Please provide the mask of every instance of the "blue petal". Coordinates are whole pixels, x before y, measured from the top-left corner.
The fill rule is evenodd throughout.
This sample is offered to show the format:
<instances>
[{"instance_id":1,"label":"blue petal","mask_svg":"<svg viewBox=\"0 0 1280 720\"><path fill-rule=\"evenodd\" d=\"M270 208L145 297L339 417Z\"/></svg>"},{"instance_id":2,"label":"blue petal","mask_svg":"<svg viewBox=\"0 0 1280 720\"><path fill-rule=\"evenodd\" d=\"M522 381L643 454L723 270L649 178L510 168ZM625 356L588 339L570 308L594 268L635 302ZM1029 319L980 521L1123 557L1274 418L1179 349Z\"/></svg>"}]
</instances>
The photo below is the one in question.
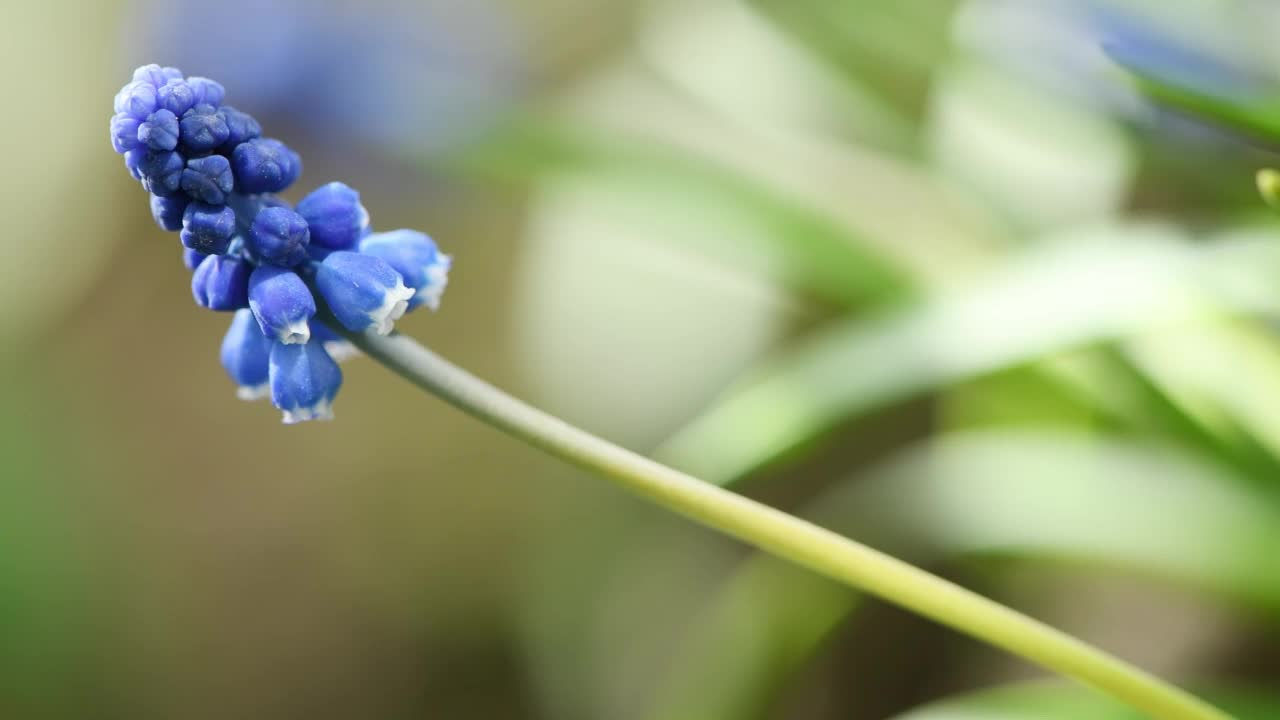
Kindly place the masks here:
<instances>
[{"instance_id":1,"label":"blue petal","mask_svg":"<svg viewBox=\"0 0 1280 720\"><path fill-rule=\"evenodd\" d=\"M283 422L290 424L317 419L332 419L331 404L342 384L342 374L340 368L319 343L294 344L290 345L274 343L270 351L269 368L272 403L284 413Z\"/></svg>"},{"instance_id":2,"label":"blue petal","mask_svg":"<svg viewBox=\"0 0 1280 720\"><path fill-rule=\"evenodd\" d=\"M380 258L347 251L337 251L329 255L318 267L315 280L317 288L335 316L344 327L355 332L373 329L380 334L390 333L396 319L402 316L415 290L406 287L400 274Z\"/></svg>"},{"instance_id":3,"label":"blue petal","mask_svg":"<svg viewBox=\"0 0 1280 720\"><path fill-rule=\"evenodd\" d=\"M236 229L235 214L231 207L192 202L187 207L184 213L180 238L184 246L199 252L212 255L226 253Z\"/></svg>"},{"instance_id":4,"label":"blue petal","mask_svg":"<svg viewBox=\"0 0 1280 720\"><path fill-rule=\"evenodd\" d=\"M232 152L232 163L238 188L245 193L252 194L283 191L296 180L301 170L301 162L298 155L278 140L267 138L259 138L242 143Z\"/></svg>"},{"instance_id":5,"label":"blue petal","mask_svg":"<svg viewBox=\"0 0 1280 720\"><path fill-rule=\"evenodd\" d=\"M424 305L436 310L447 284L451 258L441 253L433 240L429 236L417 231L402 229L388 232L371 234L360 242L360 252L381 258L403 276L406 285L414 289L415 293L409 303L409 311Z\"/></svg>"},{"instance_id":6,"label":"blue petal","mask_svg":"<svg viewBox=\"0 0 1280 720\"><path fill-rule=\"evenodd\" d=\"M240 259L225 255L208 255L196 269L192 278L192 291L197 304L215 311L228 311L241 309L248 306L247 290L251 266Z\"/></svg>"},{"instance_id":7,"label":"blue petal","mask_svg":"<svg viewBox=\"0 0 1280 720\"><path fill-rule=\"evenodd\" d=\"M179 231L183 226L183 217L189 202L186 197L179 195L168 197L161 197L152 195L150 204L154 219L161 228L170 232Z\"/></svg>"},{"instance_id":8,"label":"blue petal","mask_svg":"<svg viewBox=\"0 0 1280 720\"><path fill-rule=\"evenodd\" d=\"M202 202L216 205L225 203L227 194L233 191L234 180L228 160L220 155L211 155L206 157L192 158L188 161L181 175L181 187L191 197Z\"/></svg>"},{"instance_id":9,"label":"blue petal","mask_svg":"<svg viewBox=\"0 0 1280 720\"><path fill-rule=\"evenodd\" d=\"M145 122L140 124L137 131L137 140L153 150L162 151L170 151L175 149L178 143L180 127L177 116L168 110L162 108L148 116Z\"/></svg>"},{"instance_id":10,"label":"blue petal","mask_svg":"<svg viewBox=\"0 0 1280 720\"><path fill-rule=\"evenodd\" d=\"M247 240L248 247L256 256L267 262L285 267L292 267L306 259L309 240L309 232L306 222L294 211L286 207L273 206L259 210L252 223Z\"/></svg>"},{"instance_id":11,"label":"blue petal","mask_svg":"<svg viewBox=\"0 0 1280 720\"><path fill-rule=\"evenodd\" d=\"M270 266L262 266L253 271L249 281L249 305L264 335L284 344L299 344L308 342L312 334L308 322L316 314L316 305L310 291L300 277L294 271Z\"/></svg>"},{"instance_id":12,"label":"blue petal","mask_svg":"<svg viewBox=\"0 0 1280 720\"><path fill-rule=\"evenodd\" d=\"M245 308L236 311L228 331L224 337L220 351L221 363L229 376L238 385L237 394L241 399L250 400L266 397L269 393L269 357L272 343L261 331L252 313Z\"/></svg>"},{"instance_id":13,"label":"blue petal","mask_svg":"<svg viewBox=\"0 0 1280 720\"><path fill-rule=\"evenodd\" d=\"M222 145L231 135L223 115L218 114L217 108L210 104L198 104L184 114L180 122L182 144L185 149L194 153L201 153L211 151Z\"/></svg>"},{"instance_id":14,"label":"blue petal","mask_svg":"<svg viewBox=\"0 0 1280 720\"><path fill-rule=\"evenodd\" d=\"M313 243L326 248L339 250L352 248L367 232L369 225L369 217L365 208L361 205L358 192L341 182L331 182L308 194L297 206L297 212L308 222Z\"/></svg>"}]
</instances>

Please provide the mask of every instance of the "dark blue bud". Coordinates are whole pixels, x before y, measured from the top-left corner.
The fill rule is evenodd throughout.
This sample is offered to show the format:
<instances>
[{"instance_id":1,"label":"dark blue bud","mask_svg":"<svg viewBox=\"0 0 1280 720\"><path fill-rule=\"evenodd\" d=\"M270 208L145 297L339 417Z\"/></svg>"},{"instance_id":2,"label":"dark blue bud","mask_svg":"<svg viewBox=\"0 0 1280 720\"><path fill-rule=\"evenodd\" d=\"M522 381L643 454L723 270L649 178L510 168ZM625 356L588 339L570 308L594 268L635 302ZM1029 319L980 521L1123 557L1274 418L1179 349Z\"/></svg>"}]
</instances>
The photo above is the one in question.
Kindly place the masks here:
<instances>
[{"instance_id":1,"label":"dark blue bud","mask_svg":"<svg viewBox=\"0 0 1280 720\"><path fill-rule=\"evenodd\" d=\"M235 214L231 208L223 205L211 205L193 201L187 207L183 215L180 239L185 247L208 255L219 255L226 252L236 229Z\"/></svg>"},{"instance_id":2,"label":"dark blue bud","mask_svg":"<svg viewBox=\"0 0 1280 720\"><path fill-rule=\"evenodd\" d=\"M188 248L184 247L183 252L183 262L185 267L189 270L194 271L208 255Z\"/></svg>"},{"instance_id":3,"label":"dark blue bud","mask_svg":"<svg viewBox=\"0 0 1280 720\"><path fill-rule=\"evenodd\" d=\"M305 220L295 212L285 207L268 207L259 211L252 222L247 240L248 249L256 256L269 263L284 267L292 267L306 259L309 242L309 231Z\"/></svg>"},{"instance_id":4,"label":"dark blue bud","mask_svg":"<svg viewBox=\"0 0 1280 720\"><path fill-rule=\"evenodd\" d=\"M153 196L150 200L150 206L156 223L163 229L170 232L179 231L183 226L184 213L189 203L188 199L182 195L176 195L168 197Z\"/></svg>"},{"instance_id":5,"label":"dark blue bud","mask_svg":"<svg viewBox=\"0 0 1280 720\"><path fill-rule=\"evenodd\" d=\"M299 156L278 140L267 138L260 138L245 142L236 147L232 155L232 162L238 189L247 194L282 191L294 182L300 174L301 164Z\"/></svg>"},{"instance_id":6,"label":"dark blue bud","mask_svg":"<svg viewBox=\"0 0 1280 720\"><path fill-rule=\"evenodd\" d=\"M437 309L448 280L448 272L451 266L451 258L439 251L435 242L424 233L404 229L387 232L370 234L359 243L360 252L382 258L403 276L406 285L416 291L408 305L409 310L425 305L433 310Z\"/></svg>"},{"instance_id":7,"label":"dark blue bud","mask_svg":"<svg viewBox=\"0 0 1280 720\"><path fill-rule=\"evenodd\" d=\"M187 77L186 81L193 91L196 105L207 104L216 107L220 105L225 96L225 88L219 83L208 78L196 76Z\"/></svg>"},{"instance_id":8,"label":"dark blue bud","mask_svg":"<svg viewBox=\"0 0 1280 720\"><path fill-rule=\"evenodd\" d=\"M177 116L168 110L162 108L148 116L146 120L139 125L137 133L137 140L151 149L168 151L173 150L177 147L180 129Z\"/></svg>"},{"instance_id":9,"label":"dark blue bud","mask_svg":"<svg viewBox=\"0 0 1280 720\"><path fill-rule=\"evenodd\" d=\"M195 104L195 93L192 87L182 79L171 79L164 85L159 87L156 93L159 107L166 109L180 117Z\"/></svg>"},{"instance_id":10,"label":"dark blue bud","mask_svg":"<svg viewBox=\"0 0 1280 720\"><path fill-rule=\"evenodd\" d=\"M248 303L247 292L251 266L241 259L226 255L209 255L197 267L192 277L192 291L197 304L215 311L231 311L247 307Z\"/></svg>"},{"instance_id":11,"label":"dark blue bud","mask_svg":"<svg viewBox=\"0 0 1280 720\"><path fill-rule=\"evenodd\" d=\"M315 190L302 199L297 206L297 211L306 221L310 229L312 243L330 249L351 249L369 230L369 215L360 202L359 193L341 182L331 182Z\"/></svg>"},{"instance_id":12,"label":"dark blue bud","mask_svg":"<svg viewBox=\"0 0 1280 720\"><path fill-rule=\"evenodd\" d=\"M118 153L122 154L139 146L138 131L140 123L138 119L125 114L117 114L112 117L110 124L110 130L113 149Z\"/></svg>"},{"instance_id":13,"label":"dark blue bud","mask_svg":"<svg viewBox=\"0 0 1280 720\"><path fill-rule=\"evenodd\" d=\"M143 120L157 109L158 95L156 87L144 82L131 82L123 87L116 95L114 101L114 111L118 114L124 114L139 120Z\"/></svg>"},{"instance_id":14,"label":"dark blue bud","mask_svg":"<svg viewBox=\"0 0 1280 720\"><path fill-rule=\"evenodd\" d=\"M240 309L235 312L230 326L223 340L220 351L220 360L229 377L237 384L237 396L245 400L253 400L269 396L269 360L272 343L261 331L252 313L246 309Z\"/></svg>"},{"instance_id":15,"label":"dark blue bud","mask_svg":"<svg viewBox=\"0 0 1280 720\"><path fill-rule=\"evenodd\" d=\"M228 129L228 137L220 148L221 152L231 152L239 145L247 141L260 137L262 130L260 125L253 117L230 106L223 106L218 109L218 113L222 118Z\"/></svg>"},{"instance_id":16,"label":"dark blue bud","mask_svg":"<svg viewBox=\"0 0 1280 720\"><path fill-rule=\"evenodd\" d=\"M178 192L182 179L184 163L181 155L175 152L169 151L147 150L141 159L138 166L141 173L144 186L152 194L162 196L169 196Z\"/></svg>"},{"instance_id":17,"label":"dark blue bud","mask_svg":"<svg viewBox=\"0 0 1280 720\"><path fill-rule=\"evenodd\" d=\"M216 149L228 139L230 132L223 116L218 114L217 108L209 104L198 104L184 114L180 120L182 146L188 151L194 153L203 153Z\"/></svg>"},{"instance_id":18,"label":"dark blue bud","mask_svg":"<svg viewBox=\"0 0 1280 720\"><path fill-rule=\"evenodd\" d=\"M406 287L400 274L380 258L349 251L334 251L317 268L315 279L316 287L335 316L344 327L357 333L371 328L380 334L388 334L394 326L394 321L403 315L414 292L412 288Z\"/></svg>"},{"instance_id":19,"label":"dark blue bud","mask_svg":"<svg viewBox=\"0 0 1280 720\"><path fill-rule=\"evenodd\" d=\"M233 191L234 179L228 160L219 154L210 156L190 159L181 175L181 187L191 197L206 203L217 205L226 202L226 195Z\"/></svg>"},{"instance_id":20,"label":"dark blue bud","mask_svg":"<svg viewBox=\"0 0 1280 720\"><path fill-rule=\"evenodd\" d=\"M272 403L283 412L283 422L289 424L318 419L332 419L331 405L342 384L342 374L340 368L319 343L312 343L288 345L276 343L271 348L269 360L269 372Z\"/></svg>"},{"instance_id":21,"label":"dark blue bud","mask_svg":"<svg viewBox=\"0 0 1280 720\"><path fill-rule=\"evenodd\" d=\"M131 175L136 179L143 180L142 164L145 159L148 152L144 147L138 147L124 153L125 164Z\"/></svg>"},{"instance_id":22,"label":"dark blue bud","mask_svg":"<svg viewBox=\"0 0 1280 720\"><path fill-rule=\"evenodd\" d=\"M249 283L249 306L264 335L283 344L305 344L311 337L309 322L316 312L316 306L311 293L301 278L294 271L270 266L261 266L253 271Z\"/></svg>"}]
</instances>

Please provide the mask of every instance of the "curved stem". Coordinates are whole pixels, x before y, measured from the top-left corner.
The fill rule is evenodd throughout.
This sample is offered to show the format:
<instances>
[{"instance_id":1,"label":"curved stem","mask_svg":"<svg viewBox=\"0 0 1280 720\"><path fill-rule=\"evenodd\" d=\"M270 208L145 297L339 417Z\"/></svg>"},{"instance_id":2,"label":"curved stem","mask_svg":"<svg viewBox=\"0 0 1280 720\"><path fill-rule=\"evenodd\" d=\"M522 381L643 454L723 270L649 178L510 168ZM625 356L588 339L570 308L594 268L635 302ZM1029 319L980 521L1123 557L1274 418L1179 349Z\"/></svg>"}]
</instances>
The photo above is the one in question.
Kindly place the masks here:
<instances>
[{"instance_id":1,"label":"curved stem","mask_svg":"<svg viewBox=\"0 0 1280 720\"><path fill-rule=\"evenodd\" d=\"M1054 628L904 562L798 518L670 468L598 438L514 398L452 364L403 335L346 334L359 348L400 376L471 415L557 457L609 479L643 497L782 558L927 617L1107 693L1155 718L1166 720L1225 720L1230 717L1194 696Z\"/></svg>"}]
</instances>

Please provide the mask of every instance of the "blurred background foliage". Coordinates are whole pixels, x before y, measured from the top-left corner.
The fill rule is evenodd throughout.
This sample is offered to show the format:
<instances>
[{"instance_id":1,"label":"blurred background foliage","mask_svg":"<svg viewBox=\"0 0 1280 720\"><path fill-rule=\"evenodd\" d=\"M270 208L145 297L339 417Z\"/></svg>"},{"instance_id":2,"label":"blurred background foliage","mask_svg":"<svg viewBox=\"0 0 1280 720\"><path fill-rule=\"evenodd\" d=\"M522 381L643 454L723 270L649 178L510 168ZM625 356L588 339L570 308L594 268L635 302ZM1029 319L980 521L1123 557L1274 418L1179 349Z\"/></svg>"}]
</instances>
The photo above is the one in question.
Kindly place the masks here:
<instances>
[{"instance_id":1,"label":"blurred background foliage","mask_svg":"<svg viewBox=\"0 0 1280 720\"><path fill-rule=\"evenodd\" d=\"M1252 172L1273 160L1280 9L1265 0L905 0L893 3L816 0L333 1L58 0L6 5L4 33L9 234L0 247L0 705L4 717L502 717L612 720L1133 718L1123 709L947 631L661 514L419 395L366 360L351 361L336 423L284 429L264 407L237 403L215 360L225 320L191 306L176 242L156 229L106 141L109 99L135 64L157 61L223 80L233 101L304 153L303 190L339 177L361 189L378 228L424 228L456 257L445 308L403 329L499 385L619 442L920 563L1214 697L1243 718L1280 718L1280 337L1280 235L1252 188ZM1137 73L1173 110L1147 103L1102 49Z\"/></svg>"}]
</instances>

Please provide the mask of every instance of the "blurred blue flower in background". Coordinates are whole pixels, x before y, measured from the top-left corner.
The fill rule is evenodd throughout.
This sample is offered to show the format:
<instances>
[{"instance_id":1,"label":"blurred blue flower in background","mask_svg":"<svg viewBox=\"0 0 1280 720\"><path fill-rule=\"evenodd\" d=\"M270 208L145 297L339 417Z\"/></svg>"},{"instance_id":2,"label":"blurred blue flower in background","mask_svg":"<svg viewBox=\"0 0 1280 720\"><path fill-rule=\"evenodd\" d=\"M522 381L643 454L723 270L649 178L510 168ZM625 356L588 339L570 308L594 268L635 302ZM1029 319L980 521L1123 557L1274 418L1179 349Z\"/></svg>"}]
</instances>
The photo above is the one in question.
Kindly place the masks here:
<instances>
[{"instance_id":1,"label":"blurred blue flower in background","mask_svg":"<svg viewBox=\"0 0 1280 720\"><path fill-rule=\"evenodd\" d=\"M322 9L308 0L224 0L214 3L191 0L145 0L137 4L137 22L129 23L129 32L141 35L128 44L138 54L128 59L143 62L153 58L213 75L235 89L238 103L258 116L283 115L301 130L323 136L336 135L366 143L429 152L446 148L484 127L522 89L524 73L517 27L503 11L487 0L407 2L398 1L324 4Z\"/></svg>"}]
</instances>

